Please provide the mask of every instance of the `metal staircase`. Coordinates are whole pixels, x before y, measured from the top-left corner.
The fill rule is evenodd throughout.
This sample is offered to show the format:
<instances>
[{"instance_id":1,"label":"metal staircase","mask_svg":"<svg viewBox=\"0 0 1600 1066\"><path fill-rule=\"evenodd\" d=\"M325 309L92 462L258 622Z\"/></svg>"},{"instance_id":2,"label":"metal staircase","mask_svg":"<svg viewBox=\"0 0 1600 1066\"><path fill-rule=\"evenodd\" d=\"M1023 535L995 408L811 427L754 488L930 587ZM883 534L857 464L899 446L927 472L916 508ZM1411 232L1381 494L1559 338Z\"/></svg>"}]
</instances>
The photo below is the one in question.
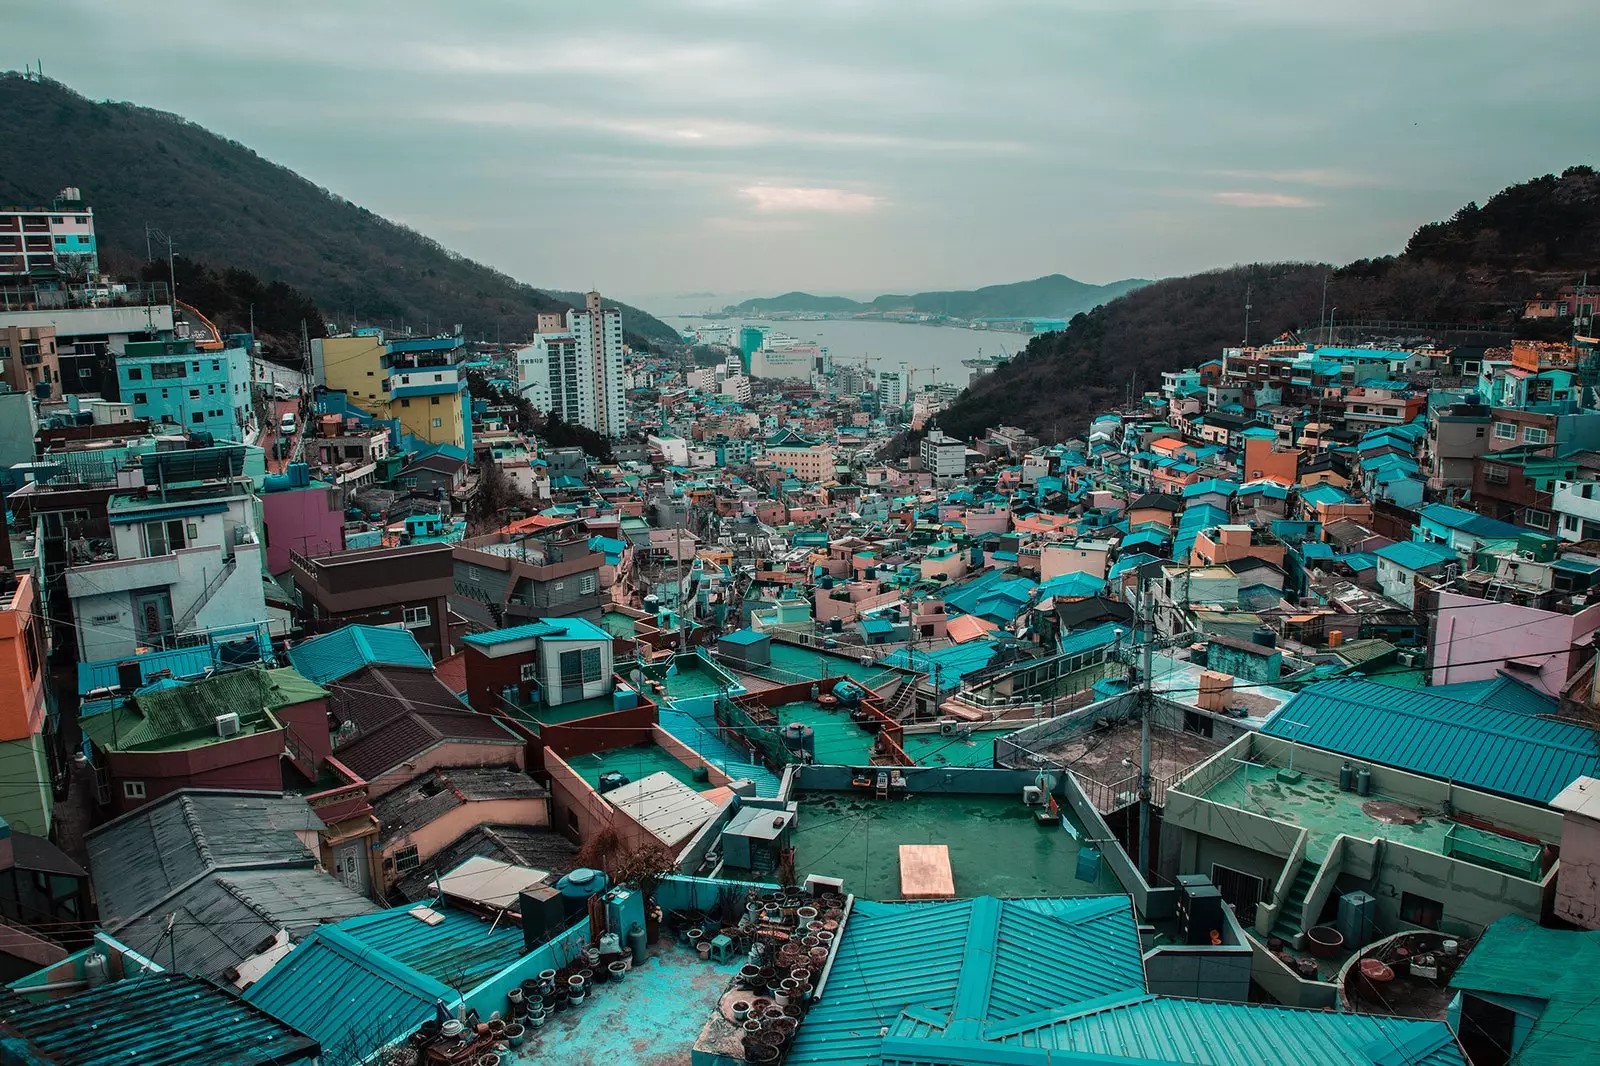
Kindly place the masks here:
<instances>
[{"instance_id":1,"label":"metal staircase","mask_svg":"<svg viewBox=\"0 0 1600 1066\"><path fill-rule=\"evenodd\" d=\"M171 630L175 639L188 628L220 589L238 569L238 556L230 557L214 576L209 579L199 595L194 601L174 623Z\"/></svg>"}]
</instances>

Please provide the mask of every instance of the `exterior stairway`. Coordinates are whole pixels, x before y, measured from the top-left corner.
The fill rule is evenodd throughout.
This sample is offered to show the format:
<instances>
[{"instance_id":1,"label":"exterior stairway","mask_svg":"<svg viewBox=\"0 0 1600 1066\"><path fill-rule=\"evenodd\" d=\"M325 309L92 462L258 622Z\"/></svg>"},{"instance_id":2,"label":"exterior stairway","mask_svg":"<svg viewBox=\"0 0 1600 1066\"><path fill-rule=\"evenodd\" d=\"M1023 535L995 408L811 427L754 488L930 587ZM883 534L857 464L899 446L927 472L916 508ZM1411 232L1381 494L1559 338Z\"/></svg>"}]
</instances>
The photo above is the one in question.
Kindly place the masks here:
<instances>
[{"instance_id":1,"label":"exterior stairway","mask_svg":"<svg viewBox=\"0 0 1600 1066\"><path fill-rule=\"evenodd\" d=\"M1303 909L1308 894L1321 869L1321 865L1306 859L1300 866L1283 905L1271 930L1272 934L1286 941L1292 941L1303 931L1304 921Z\"/></svg>"}]
</instances>

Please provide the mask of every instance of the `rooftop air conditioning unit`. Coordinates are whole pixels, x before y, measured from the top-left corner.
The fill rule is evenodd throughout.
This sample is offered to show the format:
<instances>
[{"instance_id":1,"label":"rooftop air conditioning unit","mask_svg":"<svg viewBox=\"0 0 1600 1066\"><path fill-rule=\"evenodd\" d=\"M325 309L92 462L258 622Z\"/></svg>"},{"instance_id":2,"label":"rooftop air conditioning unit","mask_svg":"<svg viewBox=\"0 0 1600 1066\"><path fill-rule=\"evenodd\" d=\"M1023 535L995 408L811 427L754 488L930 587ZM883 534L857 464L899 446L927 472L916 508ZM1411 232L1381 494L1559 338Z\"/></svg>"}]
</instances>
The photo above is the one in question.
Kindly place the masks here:
<instances>
[{"instance_id":1,"label":"rooftop air conditioning unit","mask_svg":"<svg viewBox=\"0 0 1600 1066\"><path fill-rule=\"evenodd\" d=\"M236 735L240 732L240 716L234 712L228 712L215 717L216 732L219 737L228 737Z\"/></svg>"},{"instance_id":2,"label":"rooftop air conditioning unit","mask_svg":"<svg viewBox=\"0 0 1600 1066\"><path fill-rule=\"evenodd\" d=\"M1026 805L1033 806L1038 806L1044 804L1044 794L1042 789L1036 785L1029 785L1023 787L1023 801Z\"/></svg>"}]
</instances>

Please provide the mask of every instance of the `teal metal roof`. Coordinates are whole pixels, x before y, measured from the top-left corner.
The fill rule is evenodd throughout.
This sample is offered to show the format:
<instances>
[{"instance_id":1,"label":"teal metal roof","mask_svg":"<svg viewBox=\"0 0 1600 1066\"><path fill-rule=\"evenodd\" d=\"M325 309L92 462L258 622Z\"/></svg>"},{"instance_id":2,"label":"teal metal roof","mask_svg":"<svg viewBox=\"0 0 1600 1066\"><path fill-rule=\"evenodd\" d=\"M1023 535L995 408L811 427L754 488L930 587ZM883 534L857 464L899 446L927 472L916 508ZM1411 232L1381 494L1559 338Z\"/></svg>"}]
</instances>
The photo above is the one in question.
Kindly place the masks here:
<instances>
[{"instance_id":1,"label":"teal metal roof","mask_svg":"<svg viewBox=\"0 0 1600 1066\"><path fill-rule=\"evenodd\" d=\"M1115 1003L1101 1004L1032 1029L999 1037L1006 1045L1091 1056L1086 1062L1182 1063L1188 1066L1423 1066L1464 1066L1466 1061L1445 1023L1350 1013L1136 995Z\"/></svg>"},{"instance_id":2,"label":"teal metal roof","mask_svg":"<svg viewBox=\"0 0 1600 1066\"><path fill-rule=\"evenodd\" d=\"M434 908L445 920L431 925L413 916L407 906L344 920L338 927L353 939L410 970L457 987L475 985L516 961L524 952L524 937L519 924L505 921L496 923L457 909Z\"/></svg>"},{"instance_id":3,"label":"teal metal roof","mask_svg":"<svg viewBox=\"0 0 1600 1066\"><path fill-rule=\"evenodd\" d=\"M1376 548L1371 554L1406 570L1421 571L1430 567L1460 562L1457 553L1447 546L1429 542L1402 541Z\"/></svg>"},{"instance_id":4,"label":"teal metal roof","mask_svg":"<svg viewBox=\"0 0 1600 1066\"><path fill-rule=\"evenodd\" d=\"M474 646L485 647L524 640L546 637L555 633L559 624L542 620L508 628L478 633L465 634L462 638L463 642Z\"/></svg>"},{"instance_id":5,"label":"teal metal roof","mask_svg":"<svg viewBox=\"0 0 1600 1066\"><path fill-rule=\"evenodd\" d=\"M1432 503L1423 507L1420 512L1424 520L1444 528L1458 531L1484 539L1514 539L1533 531L1445 504Z\"/></svg>"},{"instance_id":6,"label":"teal metal roof","mask_svg":"<svg viewBox=\"0 0 1600 1066\"><path fill-rule=\"evenodd\" d=\"M333 925L324 925L245 991L243 999L313 1036L323 1044L325 1061L360 1062L376 1047L397 1039L434 1015L434 1002L441 1000L449 1007L459 1003L459 994L438 980L404 966Z\"/></svg>"},{"instance_id":7,"label":"teal metal roof","mask_svg":"<svg viewBox=\"0 0 1600 1066\"><path fill-rule=\"evenodd\" d=\"M1098 595L1105 591L1106 581L1091 574L1078 572L1066 574L1050 579L1039 586L1038 592L1040 597L1080 598Z\"/></svg>"},{"instance_id":8,"label":"teal metal roof","mask_svg":"<svg viewBox=\"0 0 1600 1066\"><path fill-rule=\"evenodd\" d=\"M6 1039L5 1061L55 1066L109 1066L132 1063L149 1066L203 1063L212 1066L266 1066L312 1060L319 1052L319 1042L255 1004L251 1004L205 980L184 974L154 973L135 980L120 980L73 996L37 1005L14 997L0 1009L0 1021L16 1033Z\"/></svg>"},{"instance_id":9,"label":"teal metal roof","mask_svg":"<svg viewBox=\"0 0 1600 1066\"><path fill-rule=\"evenodd\" d=\"M1486 997L1508 997L1537 1002L1542 1007L1530 1030L1512 1048L1511 1066L1562 1066L1594 1059L1594 1034L1600 1031L1600 998L1592 993L1593 975L1600 966L1600 932L1546 929L1525 918L1513 915L1496 921L1488 928L1449 982L1452 989L1482 994Z\"/></svg>"},{"instance_id":10,"label":"teal metal roof","mask_svg":"<svg viewBox=\"0 0 1600 1066\"><path fill-rule=\"evenodd\" d=\"M1594 729L1539 716L1556 713L1557 702L1509 678L1408 690L1365 680L1343 679L1315 683L1303 689L1271 715L1262 731L1276 737L1527 801L1546 803L1580 775L1600 776L1600 750Z\"/></svg>"},{"instance_id":11,"label":"teal metal roof","mask_svg":"<svg viewBox=\"0 0 1600 1066\"><path fill-rule=\"evenodd\" d=\"M345 677L367 666L376 664L432 669L432 661L408 630L365 625L351 625L311 638L289 649L288 654L291 663L303 676L319 685Z\"/></svg>"},{"instance_id":12,"label":"teal metal roof","mask_svg":"<svg viewBox=\"0 0 1600 1066\"><path fill-rule=\"evenodd\" d=\"M881 1032L908 1011L925 1031L937 1030L953 1038L978 1039L986 1026L1015 1024L1016 1019L1113 994L1143 991L1143 963L1128 897L1004 900L989 897L939 903L877 903L856 899L822 997L800 1028L787 1059L791 1066L859 1066L880 1062Z\"/></svg>"}]
</instances>

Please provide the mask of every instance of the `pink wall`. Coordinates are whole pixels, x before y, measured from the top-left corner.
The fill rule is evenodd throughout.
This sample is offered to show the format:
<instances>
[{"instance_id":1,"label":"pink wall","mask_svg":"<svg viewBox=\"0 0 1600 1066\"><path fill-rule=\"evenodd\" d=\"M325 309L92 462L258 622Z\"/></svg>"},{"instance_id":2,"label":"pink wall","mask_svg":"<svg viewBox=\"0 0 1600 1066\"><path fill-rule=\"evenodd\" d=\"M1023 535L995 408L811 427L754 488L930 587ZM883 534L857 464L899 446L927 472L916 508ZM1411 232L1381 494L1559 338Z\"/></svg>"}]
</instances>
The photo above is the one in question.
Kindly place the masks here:
<instances>
[{"instance_id":1,"label":"pink wall","mask_svg":"<svg viewBox=\"0 0 1600 1066\"><path fill-rule=\"evenodd\" d=\"M306 488L267 493L262 498L263 520L267 530L267 561L269 573L276 575L289 570L289 551L307 555L320 555L343 550L343 512L336 507L329 509L331 490L324 488Z\"/></svg>"},{"instance_id":2,"label":"pink wall","mask_svg":"<svg viewBox=\"0 0 1600 1066\"><path fill-rule=\"evenodd\" d=\"M1431 685L1489 679L1497 676L1510 660L1528 660L1528 668L1511 667L1508 673L1555 697L1569 678L1574 658L1573 644L1600 629L1600 603L1572 616L1509 604L1489 605L1489 601L1442 591L1439 596L1439 610L1433 647Z\"/></svg>"},{"instance_id":3,"label":"pink wall","mask_svg":"<svg viewBox=\"0 0 1600 1066\"><path fill-rule=\"evenodd\" d=\"M544 827L550 824L549 799L537 798L470 801L449 811L432 821L386 843L381 851L384 859L392 859L397 851L412 845L417 847L420 860L425 863L442 849L470 830L482 825L506 825ZM391 869L389 879L394 880L399 877Z\"/></svg>"}]
</instances>

